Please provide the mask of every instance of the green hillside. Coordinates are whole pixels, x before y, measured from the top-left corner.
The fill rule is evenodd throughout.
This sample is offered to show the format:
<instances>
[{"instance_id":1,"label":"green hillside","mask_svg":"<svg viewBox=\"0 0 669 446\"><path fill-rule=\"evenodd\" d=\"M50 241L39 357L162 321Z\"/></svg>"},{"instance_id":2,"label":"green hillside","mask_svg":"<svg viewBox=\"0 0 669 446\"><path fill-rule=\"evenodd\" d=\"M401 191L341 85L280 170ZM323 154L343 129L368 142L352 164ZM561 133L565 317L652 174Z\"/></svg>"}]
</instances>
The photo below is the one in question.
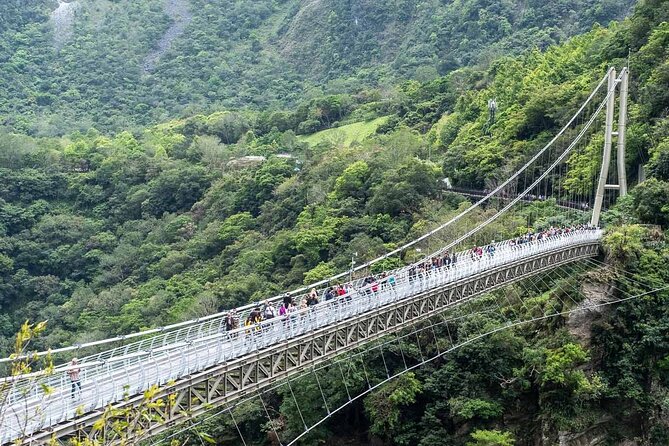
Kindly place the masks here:
<instances>
[{"instance_id":1,"label":"green hillside","mask_svg":"<svg viewBox=\"0 0 669 446\"><path fill-rule=\"evenodd\" d=\"M355 142L361 142L370 136L376 133L377 129L388 121L388 117L380 117L369 121L357 122L330 129L323 130L301 138L304 141L312 145L316 145L320 143L338 144L348 146Z\"/></svg>"},{"instance_id":2,"label":"green hillside","mask_svg":"<svg viewBox=\"0 0 669 446\"><path fill-rule=\"evenodd\" d=\"M172 22L160 1L82 1L71 41L56 52L44 27L50 2L31 1L0 4L4 74L2 111L6 126L0 130L0 353L5 356L22 321L48 321L46 333L30 345L42 349L92 340L189 319L252 302L347 269L355 252L359 263L380 256L460 212L466 199L442 188L445 175L460 186L481 188L517 169L556 133L611 65L631 67L627 168L633 189L603 216L609 230L600 261L618 270L599 268L497 294L482 302L519 295L537 305L530 309L513 302L454 324L455 331L435 330L437 341L499 323L504 311L543 317L582 304L584 286L626 297L669 282L669 0L641 0L627 20L595 27L556 46L508 55L527 46L524 36L557 26L552 40L591 26L573 17L614 16L621 4L573 4L575 15L554 3L492 3L459 26L444 20L461 39L453 66L440 66L447 57L424 50L430 64L397 62L390 50L398 23L407 23L402 32L431 32L415 41L456 43L419 21L427 6L436 8L431 18L465 13L475 2L390 2L194 1L183 34L146 73L143 62ZM469 345L370 393L311 433L302 444L380 444L384 446L546 446L558 444L668 445L669 341L669 293L665 290L586 315L582 325L565 315L506 330ZM273 392L266 398L281 433L288 438L304 430L295 402L310 416L322 410L320 384L333 406L366 389L365 374L385 378L384 362L371 358L366 369L356 362L348 364L349 390L336 375L323 373L321 383L298 379L289 392ZM572 223L552 202L534 203L490 226L488 235L511 237L519 227ZM239 444L237 429L226 412L176 439L180 445ZM258 401L243 405L235 422L250 444L271 446L270 425ZM330 59L317 52L312 40L301 21L329 23L349 33L355 18L369 21L357 40L337 41L326 31L321 42ZM506 53L484 65L450 69L478 59L473 55L492 37L481 30L506 24L491 12L513 14L513 32L490 47ZM440 348L431 336L401 343L385 352L391 361L415 360ZM497 120L488 126L487 100L498 98ZM581 161L580 169L595 167L601 144L594 142L592 157ZM491 212L485 208L459 223L466 229ZM412 259L389 259L378 268L390 268ZM638 165L645 165L647 179L637 185ZM419 76L423 66L445 73ZM377 50L377 60L361 56ZM333 14L316 14L327 5ZM394 82L404 75L420 79ZM559 28L562 19L574 29Z\"/></svg>"},{"instance_id":3,"label":"green hillside","mask_svg":"<svg viewBox=\"0 0 669 446\"><path fill-rule=\"evenodd\" d=\"M228 108L281 109L302 102L304 98L335 93L357 92L372 87L391 88L399 78L427 80L467 64L490 61L501 54L515 53L534 47L542 48L588 29L596 22L604 24L627 13L632 0L604 0L552 1L550 5L516 0L501 3L488 0L360 2L345 0L256 0L252 1L202 0L74 0L74 17L71 23L51 17L59 2L53 0L31 0L26 2L8 1L0 4L0 76L4 81L0 87L0 123L30 134L51 136L94 127L103 131L132 129L178 117Z\"/></svg>"}]
</instances>

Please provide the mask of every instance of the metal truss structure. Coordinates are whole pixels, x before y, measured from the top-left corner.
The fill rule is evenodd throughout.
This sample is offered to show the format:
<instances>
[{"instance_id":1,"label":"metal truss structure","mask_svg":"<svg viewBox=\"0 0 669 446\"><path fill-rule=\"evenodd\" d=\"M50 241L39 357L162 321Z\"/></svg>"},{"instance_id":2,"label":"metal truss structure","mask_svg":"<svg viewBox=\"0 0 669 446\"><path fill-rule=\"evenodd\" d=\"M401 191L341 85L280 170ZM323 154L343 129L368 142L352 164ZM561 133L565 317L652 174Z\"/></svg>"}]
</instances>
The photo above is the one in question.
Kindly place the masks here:
<instances>
[{"instance_id":1,"label":"metal truss structure","mask_svg":"<svg viewBox=\"0 0 669 446\"><path fill-rule=\"evenodd\" d=\"M427 289L409 297L288 340L270 347L263 348L233 360L184 377L161 388L154 397L165 402L164 406L150 409L152 413L137 422L142 426L137 432L147 436L158 434L186 420L202 414L216 407L225 407L246 396L266 388L282 380L301 373L320 363L416 324L478 296L513 283L579 260L596 256L599 251L599 240L584 240L579 243L563 248L556 248L498 266L441 286ZM106 415L104 410L98 410L32 435L22 444L42 444L52 441L66 442L67 438L77 432L90 431L93 425ZM117 408L141 406L143 399L141 395L111 406Z\"/></svg>"}]
</instances>

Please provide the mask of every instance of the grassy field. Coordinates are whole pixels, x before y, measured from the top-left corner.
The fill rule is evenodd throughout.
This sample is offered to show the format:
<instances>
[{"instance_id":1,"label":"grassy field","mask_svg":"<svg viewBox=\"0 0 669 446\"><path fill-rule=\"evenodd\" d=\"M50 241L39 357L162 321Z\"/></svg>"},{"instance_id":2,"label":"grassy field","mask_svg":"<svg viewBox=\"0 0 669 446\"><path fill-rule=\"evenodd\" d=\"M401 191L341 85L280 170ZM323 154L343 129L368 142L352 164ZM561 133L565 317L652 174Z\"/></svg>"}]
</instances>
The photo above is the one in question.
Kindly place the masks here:
<instances>
[{"instance_id":1,"label":"grassy field","mask_svg":"<svg viewBox=\"0 0 669 446\"><path fill-rule=\"evenodd\" d=\"M325 130L306 136L300 138L313 146L323 141L328 141L340 145L348 146L357 141L361 141L373 134L379 126L387 121L388 117L382 117L369 121L358 122L331 129Z\"/></svg>"}]
</instances>

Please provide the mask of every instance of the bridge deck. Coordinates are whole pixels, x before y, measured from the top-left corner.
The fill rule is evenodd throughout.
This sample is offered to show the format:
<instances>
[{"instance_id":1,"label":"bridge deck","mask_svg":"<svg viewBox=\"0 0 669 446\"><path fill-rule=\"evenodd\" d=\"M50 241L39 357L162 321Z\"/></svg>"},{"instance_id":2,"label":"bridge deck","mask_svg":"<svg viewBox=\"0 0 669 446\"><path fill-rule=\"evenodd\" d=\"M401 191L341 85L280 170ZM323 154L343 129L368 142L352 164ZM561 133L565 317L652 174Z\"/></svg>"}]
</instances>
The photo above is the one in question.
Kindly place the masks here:
<instances>
[{"instance_id":1,"label":"bridge deck","mask_svg":"<svg viewBox=\"0 0 669 446\"><path fill-rule=\"evenodd\" d=\"M282 318L271 319L256 326L225 332L220 323L194 327L189 338L165 343L166 336L160 336L161 344L102 361L82 363L82 388L72 399L70 383L62 371L44 379L54 390L47 395L43 392L38 379L15 380L0 428L0 443L4 444L20 436L28 436L33 441L41 443L53 433L57 437L73 432L77 426L91 424L99 418L103 407L112 404L120 406L139 403L141 393L152 385L166 386L163 393L177 393L175 404L161 415L170 422L150 428L155 431L166 428L187 413L192 416L215 404L225 403L299 371L304 366L322 361L377 338L401 329L469 298L569 262L596 255L601 234L601 230L583 230L515 246L507 242L497 243L494 255L485 255L479 259L464 253L455 266L438 268L414 276L405 268L394 271L395 284L384 282L373 292L371 285L352 291L338 300L325 302ZM125 395L135 396L125 402Z\"/></svg>"}]
</instances>

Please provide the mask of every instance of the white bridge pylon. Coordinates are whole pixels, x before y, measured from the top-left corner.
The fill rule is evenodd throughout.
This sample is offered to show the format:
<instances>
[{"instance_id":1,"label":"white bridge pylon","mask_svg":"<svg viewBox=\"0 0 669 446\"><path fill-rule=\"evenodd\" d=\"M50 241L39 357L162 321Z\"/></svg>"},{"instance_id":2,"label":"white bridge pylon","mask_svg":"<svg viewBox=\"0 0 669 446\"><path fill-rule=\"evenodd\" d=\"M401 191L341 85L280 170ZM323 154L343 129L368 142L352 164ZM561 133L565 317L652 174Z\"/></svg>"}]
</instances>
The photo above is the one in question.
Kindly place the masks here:
<instances>
[{"instance_id":1,"label":"white bridge pylon","mask_svg":"<svg viewBox=\"0 0 669 446\"><path fill-rule=\"evenodd\" d=\"M625 151L627 116L627 103L629 76L629 71L627 67L621 70L620 76L616 78L616 72L614 68L610 69L607 75L607 86L609 92L606 103L606 116L604 142L602 161L591 221L592 226L598 226L604 197L605 189L618 190L621 197L627 195L627 186L625 156ZM617 137L617 150L616 163L618 179L618 184L607 184L611 160L613 136ZM613 132L613 127L615 108L615 94L618 88L620 93L619 104L619 118L617 131Z\"/></svg>"},{"instance_id":2,"label":"white bridge pylon","mask_svg":"<svg viewBox=\"0 0 669 446\"><path fill-rule=\"evenodd\" d=\"M216 406L227 405L244 395L298 373L306 366L321 362L414 324L419 320L502 286L569 263L596 256L602 233L595 226L517 245L509 241L495 243L492 252L477 258L466 251L451 255L455 263L417 274L406 266L389 272L388 277L374 285L366 284L360 279L351 283L347 294L334 302L324 302L281 318L270 319L257 326L225 331L225 312L159 329L53 350L59 354L135 338L140 340L83 358L81 363L82 389L73 393L65 364L48 373L41 372L4 379L5 394L0 412L0 445L22 438L25 444L42 444L51 438L65 438L80 429L88 429L102 416L103 408L111 405L121 407L137 405L142 399L142 392L154 385L161 386L159 396L174 395L172 405L161 410L162 423L148 423L144 431L154 434ZM598 223L604 195L599 193L602 182L606 185L613 136L618 136L618 191L625 194L624 144L627 68L617 77L614 69L610 69L574 116L551 141L504 182L464 211L430 232L378 258L350 270L293 292L296 296L313 287L321 289L349 275L406 250L450 226L486 202L505 196L508 203L487 219L432 255L457 248L483 228L543 188L557 191L561 183L562 167L579 146L601 111L606 106L606 131L602 165L591 222ZM619 84L621 93L618 132L612 132L614 99ZM577 194L562 191L561 203L579 203ZM546 169L535 178L527 178L528 172L540 165ZM557 140L571 133L576 135L558 147ZM594 98L603 91L607 94L600 103ZM254 306L240 308L242 316ZM282 295L269 300L277 303ZM588 106L592 116L585 115Z\"/></svg>"}]
</instances>

